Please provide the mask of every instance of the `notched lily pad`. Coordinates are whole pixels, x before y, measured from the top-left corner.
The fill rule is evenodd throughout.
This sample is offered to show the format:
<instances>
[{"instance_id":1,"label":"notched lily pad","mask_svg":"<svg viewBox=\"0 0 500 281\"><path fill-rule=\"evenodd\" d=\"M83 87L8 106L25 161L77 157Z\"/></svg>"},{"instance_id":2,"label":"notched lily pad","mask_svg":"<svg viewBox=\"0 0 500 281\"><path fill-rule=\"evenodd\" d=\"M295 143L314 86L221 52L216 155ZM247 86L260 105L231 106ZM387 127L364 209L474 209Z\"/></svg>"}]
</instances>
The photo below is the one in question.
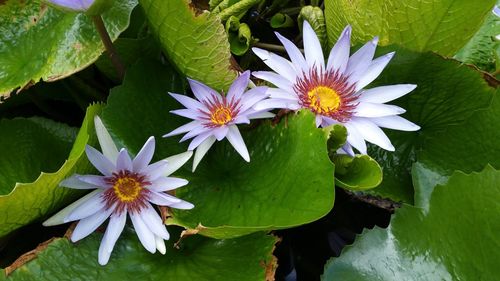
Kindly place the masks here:
<instances>
[{"instance_id":1,"label":"notched lily pad","mask_svg":"<svg viewBox=\"0 0 500 281\"><path fill-rule=\"evenodd\" d=\"M367 155L356 155L354 158L347 155L336 155L333 159L336 169L335 177L337 185L343 188L355 191L361 191L377 187L382 182L383 174L381 168L377 162Z\"/></svg>"}]
</instances>

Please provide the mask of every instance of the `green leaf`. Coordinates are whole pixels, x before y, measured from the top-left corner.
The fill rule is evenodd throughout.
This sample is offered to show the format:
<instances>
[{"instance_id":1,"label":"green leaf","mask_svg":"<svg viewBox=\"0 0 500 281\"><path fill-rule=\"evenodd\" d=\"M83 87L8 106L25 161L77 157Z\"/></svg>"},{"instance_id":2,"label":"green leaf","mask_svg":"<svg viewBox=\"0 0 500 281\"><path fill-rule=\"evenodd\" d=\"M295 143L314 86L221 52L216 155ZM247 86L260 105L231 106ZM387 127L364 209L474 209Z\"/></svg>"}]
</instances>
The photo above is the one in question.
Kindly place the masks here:
<instances>
[{"instance_id":1,"label":"green leaf","mask_svg":"<svg viewBox=\"0 0 500 281\"><path fill-rule=\"evenodd\" d=\"M354 191L361 191L371 189L377 187L382 181L383 174L381 168L377 162L368 155L356 155L354 158L346 155L336 155L333 159L336 168L335 177L337 186Z\"/></svg>"},{"instance_id":2,"label":"green leaf","mask_svg":"<svg viewBox=\"0 0 500 281\"><path fill-rule=\"evenodd\" d=\"M39 118L4 120L0 123L2 155L0 159L2 170L0 177L0 189L4 195L0 195L0 238L18 228L48 215L81 194L81 192L58 187L59 182L76 171L84 172L89 170L89 165L86 159L82 159L84 148L88 141L93 130L93 116L100 110L100 106L95 105L88 108L86 117L71 150L71 148L76 132L73 128L44 119ZM43 170L56 171L39 173Z\"/></svg>"},{"instance_id":3,"label":"green leaf","mask_svg":"<svg viewBox=\"0 0 500 281\"><path fill-rule=\"evenodd\" d=\"M387 229L376 228L372 230L367 230L357 238L354 244L345 248L339 258L334 258L326 264L322 280L370 281L411 280L496 280L498 276L498 262L500 258L498 234L500 230L500 222L497 217L500 212L500 172L489 166L481 172L467 175L460 172L455 172L446 185L436 187L431 199L428 210L406 205L397 211Z\"/></svg>"},{"instance_id":4,"label":"green leaf","mask_svg":"<svg viewBox=\"0 0 500 281\"><path fill-rule=\"evenodd\" d=\"M303 21L305 20L311 25L324 49L327 45L327 33L325 21L325 17L322 9L318 7L310 6L304 6L301 10L298 17L299 28L302 30Z\"/></svg>"},{"instance_id":5,"label":"green leaf","mask_svg":"<svg viewBox=\"0 0 500 281\"><path fill-rule=\"evenodd\" d=\"M251 156L251 163L246 163L226 140L216 143L197 168L196 173L192 173L188 163L177 175L190 181L189 185L178 190L176 195L196 205L193 210L173 210L173 219L171 223L195 229L201 224L198 230L200 234L220 238L233 237L257 231L290 227L307 223L318 219L328 213L334 205L334 168L328 157L326 145L328 132L316 128L313 115L307 112L302 112L292 116L276 125L266 122L255 128L249 127L240 127ZM157 157L160 159L187 150L187 143L178 144L179 136L165 139L160 136L189 121L185 118L177 117L167 111L182 107L167 94L168 91L179 92L175 85L167 81L179 82L179 78L170 70L154 63L141 63L129 70L123 85L113 90L109 98L107 107L102 116L105 124L118 141L122 143L133 152L137 152L148 137L154 134L157 138ZM143 89L148 89L148 95L143 95Z\"/></svg>"},{"instance_id":6,"label":"green leaf","mask_svg":"<svg viewBox=\"0 0 500 281\"><path fill-rule=\"evenodd\" d=\"M339 124L334 124L336 125L332 125L329 129L330 130L330 134L328 142L328 148L330 156L333 157L337 150L341 148L345 143L347 139L347 129L343 126Z\"/></svg>"},{"instance_id":7,"label":"green leaf","mask_svg":"<svg viewBox=\"0 0 500 281\"><path fill-rule=\"evenodd\" d=\"M248 50L252 41L251 31L249 27L246 23L242 23L241 25L240 23L237 32L231 32L228 34L229 38L230 45L231 51L234 54L240 56L244 55Z\"/></svg>"},{"instance_id":8,"label":"green leaf","mask_svg":"<svg viewBox=\"0 0 500 281\"><path fill-rule=\"evenodd\" d=\"M10 274L7 280L73 280L77 279L90 280L174 280L182 281L195 280L239 280L243 281L266 280L266 269L270 269L269 274L275 275L273 268L275 262L272 252L277 239L275 237L260 233L235 239L223 240L216 240L196 235L188 237L181 242L180 249L174 248L174 240L167 241L167 251L165 255L151 254L144 249L136 235L131 229L126 229L117 243L108 264L102 268L97 262L98 250L102 234L96 233L76 244L71 243L67 238L57 238L49 243L46 248L38 252L35 259L21 266ZM180 232L175 231L175 238Z\"/></svg>"},{"instance_id":9,"label":"green leaf","mask_svg":"<svg viewBox=\"0 0 500 281\"><path fill-rule=\"evenodd\" d=\"M462 161L465 165L454 165L455 154L458 147L448 142L450 136L447 130L455 125L459 125L472 118L474 112L487 108L491 101L494 91L483 78L481 73L456 61L447 59L428 53L415 53L400 49L393 60L372 86L409 83L418 85L416 89L411 93L393 102L408 111L402 116L421 126L421 130L414 132L407 132L387 130L387 135L397 150L393 153L373 146L369 149L369 154L381 165L384 172L384 179L379 188L369 191L384 197L388 197L396 201L413 202L413 189L410 175L410 171L413 163L420 159L422 153L429 151L439 151L443 148L441 166L451 165L456 169L462 170L468 165ZM466 151L462 153L474 157L471 151L477 148L472 142L468 142ZM467 127L461 127L465 135L476 127L480 128L477 123ZM439 137L443 140L439 143L428 142L432 137ZM481 168L489 162L480 160L477 156ZM381 52L386 53L389 48L382 48ZM499 123L488 125L495 127Z\"/></svg>"},{"instance_id":10,"label":"green leaf","mask_svg":"<svg viewBox=\"0 0 500 281\"><path fill-rule=\"evenodd\" d=\"M271 18L270 23L271 27L276 29L277 28L283 28L292 27L295 25L294 21L289 15L281 13L277 13Z\"/></svg>"},{"instance_id":11,"label":"green leaf","mask_svg":"<svg viewBox=\"0 0 500 281\"><path fill-rule=\"evenodd\" d=\"M237 73L231 62L231 56L228 38L218 17L207 11L199 11L187 0L140 0L153 31L158 38L165 52L181 73L191 78L202 82L218 90L226 90L235 78Z\"/></svg>"},{"instance_id":12,"label":"green leaf","mask_svg":"<svg viewBox=\"0 0 500 281\"><path fill-rule=\"evenodd\" d=\"M54 81L68 76L92 64L104 51L104 47L97 32L94 27L91 19L84 14L72 13L66 13L33 0L21 1L9 0L0 7L0 95L9 93L13 89L37 82L41 79L45 81ZM130 13L136 4L137 0L127 0L123 1L114 1L114 5L103 16L107 28L113 41L128 26Z\"/></svg>"},{"instance_id":13,"label":"green leaf","mask_svg":"<svg viewBox=\"0 0 500 281\"><path fill-rule=\"evenodd\" d=\"M486 18L485 22L473 37L469 41L455 56L455 58L463 62L473 64L485 71L492 72L496 70L496 54L500 48L500 42L494 38L500 34L500 18L495 15L491 12Z\"/></svg>"},{"instance_id":14,"label":"green leaf","mask_svg":"<svg viewBox=\"0 0 500 281\"><path fill-rule=\"evenodd\" d=\"M364 43L370 40L375 36L380 36L379 44L384 45L397 44L415 51L435 51L443 55L454 55L473 35L480 27L485 17L491 12L496 0L471 1L467 0L432 0L428 1L414 0L403 1L397 0L325 0L325 6L328 34L330 45L334 44L344 27L349 24L353 27L352 39L354 44Z\"/></svg>"}]
</instances>

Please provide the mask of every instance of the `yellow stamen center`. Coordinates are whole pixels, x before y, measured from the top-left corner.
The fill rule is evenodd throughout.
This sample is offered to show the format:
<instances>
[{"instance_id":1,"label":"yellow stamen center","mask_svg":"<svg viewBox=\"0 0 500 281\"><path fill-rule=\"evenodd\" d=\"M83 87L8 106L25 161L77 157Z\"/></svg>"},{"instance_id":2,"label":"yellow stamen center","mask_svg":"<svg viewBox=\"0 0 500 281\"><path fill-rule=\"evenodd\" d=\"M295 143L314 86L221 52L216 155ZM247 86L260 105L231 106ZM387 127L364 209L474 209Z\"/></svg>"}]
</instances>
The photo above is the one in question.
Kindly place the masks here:
<instances>
[{"instance_id":1,"label":"yellow stamen center","mask_svg":"<svg viewBox=\"0 0 500 281\"><path fill-rule=\"evenodd\" d=\"M113 189L118 199L123 202L132 202L139 196L141 191L143 188L140 182L134 178L130 177L124 177L122 178L118 178L114 184Z\"/></svg>"},{"instance_id":2,"label":"yellow stamen center","mask_svg":"<svg viewBox=\"0 0 500 281\"><path fill-rule=\"evenodd\" d=\"M338 93L334 90L328 87L322 86L317 86L308 92L308 96L310 100L310 107L316 112L320 114L330 113L336 111L340 107L341 103L341 99Z\"/></svg>"},{"instance_id":3,"label":"yellow stamen center","mask_svg":"<svg viewBox=\"0 0 500 281\"><path fill-rule=\"evenodd\" d=\"M226 107L222 106L223 107L219 107L214 111L213 111L210 117L211 122L216 125L223 125L227 123L232 120L232 113L230 109Z\"/></svg>"}]
</instances>

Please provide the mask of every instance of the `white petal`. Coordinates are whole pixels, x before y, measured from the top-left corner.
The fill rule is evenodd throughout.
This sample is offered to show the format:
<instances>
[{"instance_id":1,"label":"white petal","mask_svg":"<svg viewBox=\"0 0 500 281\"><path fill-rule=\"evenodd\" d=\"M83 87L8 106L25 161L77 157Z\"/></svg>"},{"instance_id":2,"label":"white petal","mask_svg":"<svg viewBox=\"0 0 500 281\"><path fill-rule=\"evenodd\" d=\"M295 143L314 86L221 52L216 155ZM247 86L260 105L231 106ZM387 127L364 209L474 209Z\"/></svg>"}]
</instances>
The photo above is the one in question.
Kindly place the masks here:
<instances>
[{"instance_id":1,"label":"white petal","mask_svg":"<svg viewBox=\"0 0 500 281\"><path fill-rule=\"evenodd\" d=\"M89 193L83 197L69 205L51 217L45 221L43 223L44 226L51 226L58 225L66 223L65 218L75 209L95 195L102 192L103 191L98 189Z\"/></svg>"},{"instance_id":2,"label":"white petal","mask_svg":"<svg viewBox=\"0 0 500 281\"><path fill-rule=\"evenodd\" d=\"M187 151L185 152L171 156L165 159L164 160L168 162L168 164L164 175L162 176L168 176L175 172L176 171L186 163L191 157L193 153L192 151Z\"/></svg>"},{"instance_id":3,"label":"white petal","mask_svg":"<svg viewBox=\"0 0 500 281\"><path fill-rule=\"evenodd\" d=\"M380 127L398 130L405 131L416 131L420 129L420 126L417 125L399 116L386 116L388 117L383 117L371 118L370 121L371 121Z\"/></svg>"},{"instance_id":4,"label":"white petal","mask_svg":"<svg viewBox=\"0 0 500 281\"><path fill-rule=\"evenodd\" d=\"M348 133L347 138L347 142L355 148L362 154L367 154L367 149L365 141L363 137L359 131L357 130L355 126L350 124L351 123L346 123L342 124L346 127Z\"/></svg>"},{"instance_id":5,"label":"white petal","mask_svg":"<svg viewBox=\"0 0 500 281\"><path fill-rule=\"evenodd\" d=\"M268 71L257 71L252 73L253 76L260 79L267 81L273 84L277 87L290 92L293 92L293 83L288 80L280 75L276 73Z\"/></svg>"},{"instance_id":6,"label":"white petal","mask_svg":"<svg viewBox=\"0 0 500 281\"><path fill-rule=\"evenodd\" d=\"M306 61L304 57L301 52L296 45L289 40L283 36L276 32L275 33L276 35L281 42L285 48L290 59L297 73L306 73L308 69Z\"/></svg>"},{"instance_id":7,"label":"white petal","mask_svg":"<svg viewBox=\"0 0 500 281\"><path fill-rule=\"evenodd\" d=\"M160 177L165 175L168 170L167 171L168 163L168 162L164 160L160 160L160 161L154 163L150 165L149 165L141 171L140 172L145 175L147 176L147 180L149 181L153 181Z\"/></svg>"},{"instance_id":8,"label":"white petal","mask_svg":"<svg viewBox=\"0 0 500 281\"><path fill-rule=\"evenodd\" d=\"M382 148L389 151L393 151L395 150L393 146L388 138L385 134L378 126L371 122L367 119L361 118L353 118L350 122L361 134L365 140L372 143L377 145Z\"/></svg>"},{"instance_id":9,"label":"white petal","mask_svg":"<svg viewBox=\"0 0 500 281\"><path fill-rule=\"evenodd\" d=\"M157 179L152 183L152 184L147 187L148 189L153 190L158 192L162 192L175 189L184 186L188 184L188 181L184 179L172 177L161 177Z\"/></svg>"},{"instance_id":10,"label":"white petal","mask_svg":"<svg viewBox=\"0 0 500 281\"><path fill-rule=\"evenodd\" d=\"M101 149L105 157L109 159L113 162L115 162L118 155L118 150L115 144L108 131L105 127L101 119L97 115L94 117L94 121L96 133Z\"/></svg>"},{"instance_id":11,"label":"white petal","mask_svg":"<svg viewBox=\"0 0 500 281\"><path fill-rule=\"evenodd\" d=\"M213 134L209 131L207 132L205 132L195 137L191 142L188 147L188 150L193 150L199 146L202 142L212 135Z\"/></svg>"},{"instance_id":12,"label":"white petal","mask_svg":"<svg viewBox=\"0 0 500 281\"><path fill-rule=\"evenodd\" d=\"M177 128L169 133L164 135L163 137L168 137L173 136L184 133L190 131L195 128L198 127L202 126L202 125L199 121L195 120L196 121L192 121L182 126Z\"/></svg>"},{"instance_id":13,"label":"white petal","mask_svg":"<svg viewBox=\"0 0 500 281\"><path fill-rule=\"evenodd\" d=\"M355 155L354 151L352 147L349 143L345 143L342 147L342 148L339 149L338 153L340 153L339 151L343 152L352 157L356 156Z\"/></svg>"},{"instance_id":14,"label":"white petal","mask_svg":"<svg viewBox=\"0 0 500 281\"><path fill-rule=\"evenodd\" d=\"M198 110L190 109L179 109L175 110L171 110L170 113L180 116L195 120L199 120L201 118L202 114Z\"/></svg>"},{"instance_id":15,"label":"white petal","mask_svg":"<svg viewBox=\"0 0 500 281\"><path fill-rule=\"evenodd\" d=\"M124 228L126 221L126 212L122 212L121 214L117 215L115 214L111 215L107 228L100 245L98 255L98 261L100 265L106 265L108 262L112 251L116 243Z\"/></svg>"},{"instance_id":16,"label":"white petal","mask_svg":"<svg viewBox=\"0 0 500 281\"><path fill-rule=\"evenodd\" d=\"M329 56L327 64L327 70L333 70L338 71L343 74L347 66L348 61L350 52L350 46L351 28L348 24L345 28L341 34L337 42L331 50Z\"/></svg>"},{"instance_id":17,"label":"white petal","mask_svg":"<svg viewBox=\"0 0 500 281\"><path fill-rule=\"evenodd\" d=\"M265 99L269 96L267 93L267 87L256 87L246 92L243 96L241 100L241 104L240 113L244 112L248 109L252 107L258 102Z\"/></svg>"},{"instance_id":18,"label":"white petal","mask_svg":"<svg viewBox=\"0 0 500 281\"><path fill-rule=\"evenodd\" d=\"M198 81L191 79L188 78L188 82L192 91L196 98L200 101L209 101L209 100L211 96L216 94L217 92L204 84Z\"/></svg>"},{"instance_id":19,"label":"white petal","mask_svg":"<svg viewBox=\"0 0 500 281\"><path fill-rule=\"evenodd\" d=\"M193 204L186 201L182 201L182 202L172 204L172 205L169 206L172 208L187 210L194 208L194 206Z\"/></svg>"},{"instance_id":20,"label":"white petal","mask_svg":"<svg viewBox=\"0 0 500 281\"><path fill-rule=\"evenodd\" d=\"M415 89L417 85L407 84L399 84L397 85L383 86L369 89L362 91L359 97L359 101L369 102L376 103L383 103L391 101L407 94Z\"/></svg>"},{"instance_id":21,"label":"white petal","mask_svg":"<svg viewBox=\"0 0 500 281\"><path fill-rule=\"evenodd\" d=\"M227 135L228 140L235 149L242 157L245 161L250 162L250 157L247 148L239 131L237 127L238 126L233 125L229 127L229 131Z\"/></svg>"},{"instance_id":22,"label":"white petal","mask_svg":"<svg viewBox=\"0 0 500 281\"><path fill-rule=\"evenodd\" d=\"M94 195L90 197L84 202L83 202L73 209L64 220L65 223L68 222L77 220L88 217L102 210L105 206L102 197L102 190L98 190Z\"/></svg>"},{"instance_id":23,"label":"white petal","mask_svg":"<svg viewBox=\"0 0 500 281\"><path fill-rule=\"evenodd\" d=\"M162 206L169 206L176 203L180 203L182 200L170 195L166 193L160 192L151 191L149 194L149 201L157 205Z\"/></svg>"},{"instance_id":24,"label":"white petal","mask_svg":"<svg viewBox=\"0 0 500 281\"><path fill-rule=\"evenodd\" d=\"M290 92L282 89L276 88L270 88L267 90L267 94L268 94L270 98L285 99L293 100L297 100L297 96L294 92Z\"/></svg>"},{"instance_id":25,"label":"white petal","mask_svg":"<svg viewBox=\"0 0 500 281\"><path fill-rule=\"evenodd\" d=\"M248 85L250 78L250 71L246 71L239 75L239 76L232 84L229 89L227 95L227 99L230 101L234 99L238 101L246 89Z\"/></svg>"},{"instance_id":26,"label":"white petal","mask_svg":"<svg viewBox=\"0 0 500 281\"><path fill-rule=\"evenodd\" d=\"M402 114L406 111L402 108L394 105L380 104L376 103L360 102L356 107L355 111L354 116L361 117L379 117Z\"/></svg>"},{"instance_id":27,"label":"white petal","mask_svg":"<svg viewBox=\"0 0 500 281\"><path fill-rule=\"evenodd\" d=\"M104 210L97 212L91 216L85 218L79 221L73 232L71 236L71 242L75 242L86 237L92 233L98 227L111 215L112 209L107 209L109 210Z\"/></svg>"},{"instance_id":28,"label":"white petal","mask_svg":"<svg viewBox=\"0 0 500 281\"><path fill-rule=\"evenodd\" d=\"M208 132L212 130L212 128L202 125L203 126L195 127L194 129L187 133L181 138L180 142L182 142L189 139L197 136Z\"/></svg>"},{"instance_id":29,"label":"white petal","mask_svg":"<svg viewBox=\"0 0 500 281\"><path fill-rule=\"evenodd\" d=\"M495 16L500 17L500 8L496 5L495 4L493 11L492 11Z\"/></svg>"},{"instance_id":30,"label":"white petal","mask_svg":"<svg viewBox=\"0 0 500 281\"><path fill-rule=\"evenodd\" d=\"M132 164L134 172L135 171L140 171L146 167L151 161L153 157L155 148L155 139L152 135L146 142L138 153L134 159Z\"/></svg>"},{"instance_id":31,"label":"white petal","mask_svg":"<svg viewBox=\"0 0 500 281\"><path fill-rule=\"evenodd\" d=\"M119 153L117 158L116 165L116 170L119 171L125 170L130 171L132 170L132 161L129 155L127 150L124 148L122 148Z\"/></svg>"},{"instance_id":32,"label":"white petal","mask_svg":"<svg viewBox=\"0 0 500 281\"><path fill-rule=\"evenodd\" d=\"M365 72L358 81L356 85L356 91L358 91L366 86L375 80L380 74L392 58L394 56L395 52L391 52L372 61L371 65L369 66Z\"/></svg>"},{"instance_id":33,"label":"white petal","mask_svg":"<svg viewBox=\"0 0 500 281\"><path fill-rule=\"evenodd\" d=\"M370 65L372 61L378 41L378 37L375 37L374 39L367 43L352 55L349 59L347 67L345 72L349 77L349 82L356 83L365 72Z\"/></svg>"},{"instance_id":34,"label":"white petal","mask_svg":"<svg viewBox=\"0 0 500 281\"><path fill-rule=\"evenodd\" d=\"M259 119L272 118L276 115L275 114L270 112L264 111L265 112L260 111L258 112L256 112L249 115L248 116L249 119Z\"/></svg>"},{"instance_id":35,"label":"white petal","mask_svg":"<svg viewBox=\"0 0 500 281\"><path fill-rule=\"evenodd\" d=\"M196 168L202 159L214 143L215 143L216 139L214 136L210 136L201 143L197 148L194 156L192 172L193 172L197 169Z\"/></svg>"},{"instance_id":36,"label":"white petal","mask_svg":"<svg viewBox=\"0 0 500 281\"><path fill-rule=\"evenodd\" d=\"M115 165L107 158L100 152L98 151L94 148L90 146L86 145L86 154L88 159L93 165L96 169L100 171L103 175L110 176L111 176L113 172L115 169Z\"/></svg>"},{"instance_id":37,"label":"white petal","mask_svg":"<svg viewBox=\"0 0 500 281\"><path fill-rule=\"evenodd\" d=\"M139 214L134 213L130 213L130 216L135 230L139 239L146 250L152 253L156 253L156 244L154 235L145 224L141 218Z\"/></svg>"},{"instance_id":38,"label":"white petal","mask_svg":"<svg viewBox=\"0 0 500 281\"><path fill-rule=\"evenodd\" d=\"M300 108L300 105L298 104L298 100L280 99L268 99L261 101L253 106L254 110L260 111L262 110L285 109L296 110Z\"/></svg>"},{"instance_id":39,"label":"white petal","mask_svg":"<svg viewBox=\"0 0 500 281\"><path fill-rule=\"evenodd\" d=\"M215 128L212 132L212 133L216 138L216 139L220 141L221 140L225 138L228 132L228 127L226 126L220 126L222 127Z\"/></svg>"},{"instance_id":40,"label":"white petal","mask_svg":"<svg viewBox=\"0 0 500 281\"><path fill-rule=\"evenodd\" d=\"M97 188L106 188L110 185L105 181L106 177L102 176L92 175L76 175L72 176L74 177L78 180L83 183L86 183L92 186L97 186ZM60 183L61 185L68 182L66 181L72 178L68 178Z\"/></svg>"},{"instance_id":41,"label":"white petal","mask_svg":"<svg viewBox=\"0 0 500 281\"><path fill-rule=\"evenodd\" d=\"M91 183L86 182L79 179L82 176L80 175L75 174L75 175L65 179L58 184L62 186L75 189L94 189L103 188L102 186Z\"/></svg>"},{"instance_id":42,"label":"white petal","mask_svg":"<svg viewBox=\"0 0 500 281\"><path fill-rule=\"evenodd\" d=\"M189 109L196 110L201 109L205 109L206 111L206 107L203 104L196 100L191 98L184 95L177 94L173 93L169 93L171 96L184 106Z\"/></svg>"},{"instance_id":43,"label":"white petal","mask_svg":"<svg viewBox=\"0 0 500 281\"><path fill-rule=\"evenodd\" d=\"M315 117L315 121L316 127L320 127L322 124L323 123L323 119L321 115L316 115Z\"/></svg>"},{"instance_id":44,"label":"white petal","mask_svg":"<svg viewBox=\"0 0 500 281\"><path fill-rule=\"evenodd\" d=\"M252 114L250 113L254 111L250 109L245 112L245 115L240 115L235 118L231 123L236 124L248 124L250 123L250 119L249 118L246 114ZM218 140L222 140L220 139L218 138ZM225 138L225 135L224 136Z\"/></svg>"},{"instance_id":45,"label":"white petal","mask_svg":"<svg viewBox=\"0 0 500 281\"><path fill-rule=\"evenodd\" d=\"M324 62L324 58L322 48L318 38L315 32L310 25L305 19L303 25L303 37L305 58L310 69L311 68L316 67L317 71L321 71L325 69Z\"/></svg>"},{"instance_id":46,"label":"white petal","mask_svg":"<svg viewBox=\"0 0 500 281\"><path fill-rule=\"evenodd\" d=\"M160 217L150 204L149 206L142 210L141 213L141 217L143 221L149 229L154 234L166 240L168 240L170 236L166 229L166 228L162 221Z\"/></svg>"},{"instance_id":47,"label":"white petal","mask_svg":"<svg viewBox=\"0 0 500 281\"><path fill-rule=\"evenodd\" d=\"M258 57L262 59L264 63L277 73L292 83L296 81L297 74L293 65L291 62L273 53L255 47L251 49Z\"/></svg>"},{"instance_id":48,"label":"white petal","mask_svg":"<svg viewBox=\"0 0 500 281\"><path fill-rule=\"evenodd\" d=\"M165 255L166 251L166 248L164 240L160 237L155 235L155 239L156 247L159 253L162 253L160 254Z\"/></svg>"}]
</instances>

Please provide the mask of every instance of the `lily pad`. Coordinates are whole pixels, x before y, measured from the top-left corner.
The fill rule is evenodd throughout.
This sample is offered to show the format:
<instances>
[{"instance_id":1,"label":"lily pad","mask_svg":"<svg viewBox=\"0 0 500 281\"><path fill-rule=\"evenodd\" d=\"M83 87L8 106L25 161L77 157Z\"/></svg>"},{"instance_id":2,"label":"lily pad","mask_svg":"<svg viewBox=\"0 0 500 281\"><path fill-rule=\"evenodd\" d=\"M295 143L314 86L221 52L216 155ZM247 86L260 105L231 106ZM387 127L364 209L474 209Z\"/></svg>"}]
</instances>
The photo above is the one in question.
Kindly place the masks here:
<instances>
[{"instance_id":1,"label":"lily pad","mask_svg":"<svg viewBox=\"0 0 500 281\"><path fill-rule=\"evenodd\" d=\"M384 45L397 44L415 51L434 51L444 55L454 55L478 30L486 16L491 12L496 0L471 1L439 0L432 0L428 1L414 0L403 1L397 0L325 0L325 14L327 22L328 35L331 46L336 41L338 36L346 25L350 24L353 28L352 37L354 44L367 42L375 36L380 36L379 44Z\"/></svg>"},{"instance_id":2,"label":"lily pad","mask_svg":"<svg viewBox=\"0 0 500 281\"><path fill-rule=\"evenodd\" d=\"M12 90L19 87L23 87L30 83L35 83L42 79L46 81L52 81L64 78L92 64L104 51L104 47L90 17L84 14L63 12L34 0L21 1L9 0L0 6L0 95L7 94ZM137 0L126 0L122 1L115 1L111 8L103 14L104 21L112 39L116 39L120 33L126 29L129 23L129 17L133 9L137 4Z\"/></svg>"},{"instance_id":3,"label":"lily pad","mask_svg":"<svg viewBox=\"0 0 500 281\"><path fill-rule=\"evenodd\" d=\"M340 257L334 258L326 264L322 280L384 281L399 280L496 280L498 275L498 262L500 258L498 234L500 230L500 222L497 217L500 212L500 172L489 166L479 173L466 174L459 172L453 174L446 185L436 187L429 204L428 210L406 205L397 211L387 229L376 228L372 230L366 230L352 245L345 248Z\"/></svg>"},{"instance_id":4,"label":"lily pad","mask_svg":"<svg viewBox=\"0 0 500 281\"><path fill-rule=\"evenodd\" d=\"M263 122L255 127L242 127L242 134L250 153L251 163L246 163L226 141L216 143L197 168L196 173L192 173L188 164L176 174L190 181L189 185L177 191L177 196L195 204L195 209L187 211L173 210L173 218L167 222L196 230L201 234L218 238L236 237L257 231L292 227L316 220L327 214L334 205L334 168L328 157L327 146L328 132L316 128L313 115L307 112L300 112L274 125L269 121ZM111 134L133 152L137 152L145 140L152 135L158 136L166 133L187 122L185 118L177 117L167 111L180 107L166 91L178 91L175 85L179 80L175 73L159 64L142 62L130 69L122 86L112 91L102 117ZM185 151L188 143L178 143L178 138L165 138L158 137L157 142L158 150L157 157L162 158ZM143 93L147 88L147 96Z\"/></svg>"},{"instance_id":5,"label":"lily pad","mask_svg":"<svg viewBox=\"0 0 500 281\"><path fill-rule=\"evenodd\" d=\"M474 128L482 128L486 120L476 122L473 116L476 111L487 109L494 95L495 89L491 88L483 78L482 73L459 62L429 53L417 53L398 49L395 57L384 72L375 82L373 87L377 86L403 83L416 84L417 88L411 93L395 101L394 104L401 106L407 110L404 117L421 126L421 130L414 132L407 132L387 130L388 136L396 148L396 152L389 152L374 146L369 149L369 154L382 166L384 173L384 180L379 187L370 191L378 195L391 198L396 201L413 202L413 189L410 174L412 164L428 151L439 152L441 158L440 165L454 167L451 171L465 168L468 164L460 160L461 166L453 163L457 159L453 156L459 148L457 143L463 143L462 139L453 140L450 144L450 136L447 131L460 125L464 135L483 140L486 138L477 138L484 133L477 135L470 134L471 130L478 131ZM463 152L480 163L480 169L489 162L480 160L482 156L470 152L477 148L472 141L467 144L467 149ZM467 127L461 126L467 119L474 123ZM385 53L393 47L382 48L381 52ZM432 138L439 138L440 142L428 140ZM498 127L498 123L486 126Z\"/></svg>"},{"instance_id":6,"label":"lily pad","mask_svg":"<svg viewBox=\"0 0 500 281\"><path fill-rule=\"evenodd\" d=\"M97 263L98 250L102 234L95 233L81 242L73 245L67 238L57 238L47 244L44 248L37 251L35 259L19 267L8 275L7 280L73 280L77 279L88 280L176 280L180 281L195 280L239 280L243 281L266 280L266 274L274 275L275 262L272 252L277 239L263 233L258 233L236 239L218 240L197 236L192 236L183 240L179 250L173 247L175 241L169 240L166 244L167 250L166 255L157 254L152 255L143 248L132 229L126 229L118 241L113 252L110 261L104 268ZM180 231L175 231L177 237Z\"/></svg>"},{"instance_id":7,"label":"lily pad","mask_svg":"<svg viewBox=\"0 0 500 281\"><path fill-rule=\"evenodd\" d=\"M237 73L231 62L231 53L227 35L219 17L207 11L202 11L195 7L194 3L189 0L139 0L144 10L147 18L154 32L171 62L177 67L180 72L189 77L202 82L218 90L227 90L229 86L236 77Z\"/></svg>"},{"instance_id":8,"label":"lily pad","mask_svg":"<svg viewBox=\"0 0 500 281\"><path fill-rule=\"evenodd\" d=\"M55 211L80 195L80 192L58 187L59 182L76 171L81 172L89 171L90 167L86 159L81 159L86 145L93 133L93 117L100 109L100 105L95 105L88 108L86 117L75 141L76 129L48 120L39 118L4 120L0 123L2 153L1 160L3 169L0 175L0 188L4 195L0 195L0 237L1 237L22 226L44 217ZM39 174L42 170L51 172L43 172Z\"/></svg>"}]
</instances>

